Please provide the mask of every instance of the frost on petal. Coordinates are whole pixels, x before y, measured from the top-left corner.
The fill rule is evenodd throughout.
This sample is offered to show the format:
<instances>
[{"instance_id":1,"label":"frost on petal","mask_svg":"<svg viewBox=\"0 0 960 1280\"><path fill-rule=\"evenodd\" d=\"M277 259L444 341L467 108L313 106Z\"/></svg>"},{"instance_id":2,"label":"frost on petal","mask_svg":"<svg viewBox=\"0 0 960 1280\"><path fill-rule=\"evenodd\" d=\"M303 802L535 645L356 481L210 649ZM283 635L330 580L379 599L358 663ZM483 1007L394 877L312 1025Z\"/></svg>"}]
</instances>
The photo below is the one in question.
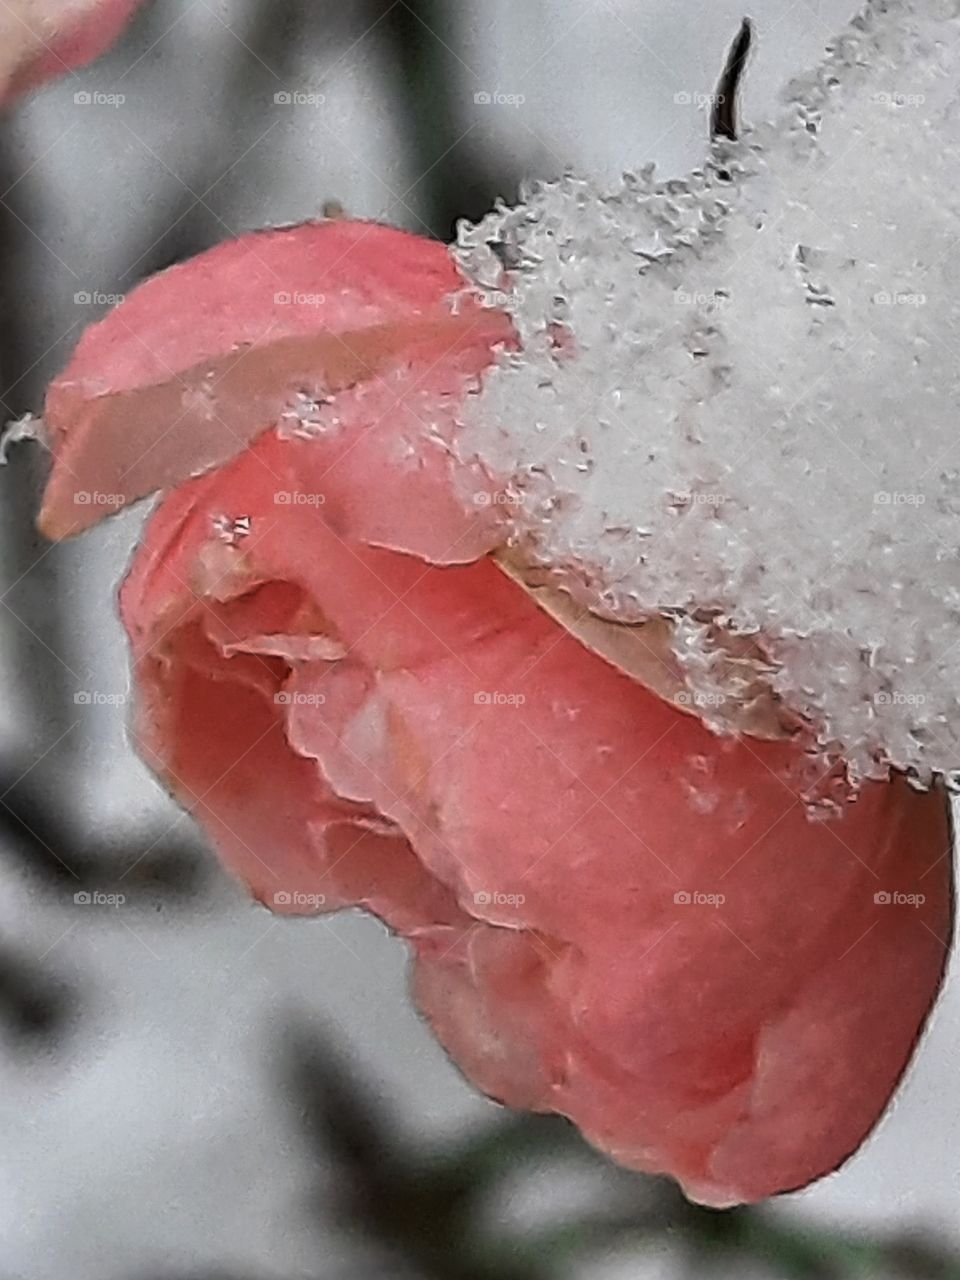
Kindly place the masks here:
<instances>
[{"instance_id":1,"label":"frost on petal","mask_svg":"<svg viewBox=\"0 0 960 1280\"><path fill-rule=\"evenodd\" d=\"M118 38L141 0L7 0L0 8L0 105L5 105L17 97L60 75L91 62L107 50Z\"/></svg>"},{"instance_id":2,"label":"frost on petal","mask_svg":"<svg viewBox=\"0 0 960 1280\"><path fill-rule=\"evenodd\" d=\"M955 0L876 0L835 43L821 67L789 86L779 120L720 147L685 181L660 182L646 169L609 195L573 176L537 187L519 205L462 228L456 258L483 289L501 291L506 263L522 353L505 352L468 408L460 448L521 496L510 510L515 558L605 618L628 624L662 612L676 620L675 653L707 705L716 687L716 631L755 637L769 661L774 691L815 724L823 744L840 744L855 772L883 778L891 763L928 778L960 768L960 449L957 432L960 269L955 248L960 182L960 20Z\"/></svg>"},{"instance_id":3,"label":"frost on petal","mask_svg":"<svg viewBox=\"0 0 960 1280\"><path fill-rule=\"evenodd\" d=\"M453 430L451 407L490 360L491 347L512 334L504 316L470 305L455 312L448 299L463 283L440 244L374 224L333 221L243 236L148 280L103 321L86 332L66 370L50 388L45 411L55 462L40 524L50 537L79 533L106 513L158 489L164 489L229 460L267 429L316 439L311 465L323 499L329 469L337 461L344 521L367 521L371 538L384 533L383 512L392 513L394 537L409 525L412 551L467 557L481 553L460 536L474 524L455 501L452 474L443 514L443 485L432 485L433 506L414 499L418 473L452 472L452 452L440 429ZM372 488L388 476L411 483L392 505L381 490L381 508L370 501Z\"/></svg>"},{"instance_id":4,"label":"frost on petal","mask_svg":"<svg viewBox=\"0 0 960 1280\"><path fill-rule=\"evenodd\" d=\"M325 910L352 902L372 910L410 940L416 959L415 993L442 1042L477 1086L507 1103L568 1115L599 1146L630 1166L674 1175L696 1197L714 1205L753 1200L804 1183L842 1163L872 1128L898 1082L940 983L952 921L948 810L942 791L915 792L904 781L868 782L821 823L809 820L806 792L822 780L798 744L719 737L592 653L485 557L472 565L434 566L350 536L321 504L274 504L275 485L295 485L316 442L268 433L232 462L179 488L154 515L122 595L139 688L138 732L145 755L203 822L224 858L262 900L283 910ZM219 518L226 507L246 512L242 536L224 538Z\"/></svg>"}]
</instances>

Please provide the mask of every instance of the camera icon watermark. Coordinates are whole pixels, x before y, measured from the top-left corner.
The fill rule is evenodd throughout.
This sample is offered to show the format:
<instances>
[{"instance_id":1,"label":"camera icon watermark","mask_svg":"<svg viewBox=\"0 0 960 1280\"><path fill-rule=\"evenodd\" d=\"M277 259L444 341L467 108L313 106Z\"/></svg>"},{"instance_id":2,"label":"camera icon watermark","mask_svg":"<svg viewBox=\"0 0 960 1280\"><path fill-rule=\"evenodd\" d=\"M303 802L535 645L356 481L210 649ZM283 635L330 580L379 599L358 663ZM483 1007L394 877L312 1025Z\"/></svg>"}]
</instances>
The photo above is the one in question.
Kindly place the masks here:
<instances>
[{"instance_id":1,"label":"camera icon watermark","mask_svg":"<svg viewBox=\"0 0 960 1280\"><path fill-rule=\"evenodd\" d=\"M75 692L73 698L74 704L80 706L103 706L118 707L126 705L129 700L129 695L125 693L110 693L93 690L82 690Z\"/></svg>"},{"instance_id":2,"label":"camera icon watermark","mask_svg":"<svg viewBox=\"0 0 960 1280\"><path fill-rule=\"evenodd\" d=\"M124 905L127 900L126 895L122 893L108 893L98 890L87 891L83 890L74 893L73 900L76 905L85 906L104 906L116 908Z\"/></svg>"},{"instance_id":3,"label":"camera icon watermark","mask_svg":"<svg viewBox=\"0 0 960 1280\"><path fill-rule=\"evenodd\" d=\"M479 691L474 694L473 700L475 705L482 706L523 706L526 702L526 695L519 693L512 693L497 691Z\"/></svg>"},{"instance_id":4,"label":"camera icon watermark","mask_svg":"<svg viewBox=\"0 0 960 1280\"><path fill-rule=\"evenodd\" d=\"M686 690L680 690L673 697L673 701L678 705L684 707L709 709L723 706L728 700L727 695L719 692L705 692Z\"/></svg>"},{"instance_id":5,"label":"camera icon watermark","mask_svg":"<svg viewBox=\"0 0 960 1280\"><path fill-rule=\"evenodd\" d=\"M513 490L503 490L492 493L487 491L477 491L473 496L473 504L478 507L494 507L498 506L509 507L521 507L524 503L526 497L523 493Z\"/></svg>"},{"instance_id":6,"label":"camera icon watermark","mask_svg":"<svg viewBox=\"0 0 960 1280\"><path fill-rule=\"evenodd\" d=\"M327 301L327 295L319 292L295 291L280 290L274 294L274 304L282 306L310 306L319 308L325 306Z\"/></svg>"},{"instance_id":7,"label":"camera icon watermark","mask_svg":"<svg viewBox=\"0 0 960 1280\"><path fill-rule=\"evenodd\" d=\"M99 91L85 91L77 91L73 96L74 104L80 106L108 106L116 109L122 106L126 101L126 95L119 93L107 93Z\"/></svg>"},{"instance_id":8,"label":"camera icon watermark","mask_svg":"<svg viewBox=\"0 0 960 1280\"><path fill-rule=\"evenodd\" d=\"M505 93L498 90L494 91L481 90L474 93L473 97L474 105L485 106L493 105L519 108L525 104L527 100L526 95L515 93Z\"/></svg>"},{"instance_id":9,"label":"camera icon watermark","mask_svg":"<svg viewBox=\"0 0 960 1280\"><path fill-rule=\"evenodd\" d=\"M917 693L905 693L897 691L879 691L874 698L874 704L880 706L922 706L926 701L926 695Z\"/></svg>"},{"instance_id":10,"label":"camera icon watermark","mask_svg":"<svg viewBox=\"0 0 960 1280\"><path fill-rule=\"evenodd\" d=\"M679 286L673 293L674 303L679 306L697 307L716 311L730 304L730 294L719 290L711 292L701 291L689 291Z\"/></svg>"},{"instance_id":11,"label":"camera icon watermark","mask_svg":"<svg viewBox=\"0 0 960 1280\"><path fill-rule=\"evenodd\" d=\"M673 100L676 105L685 106L693 106L697 108L711 107L722 105L726 100L725 95L681 90L674 94Z\"/></svg>"},{"instance_id":12,"label":"camera icon watermark","mask_svg":"<svg viewBox=\"0 0 960 1280\"><path fill-rule=\"evenodd\" d=\"M305 908L309 910L318 910L326 906L326 896L322 894L298 891L280 890L273 894L273 905L280 907L288 907Z\"/></svg>"},{"instance_id":13,"label":"camera icon watermark","mask_svg":"<svg viewBox=\"0 0 960 1280\"><path fill-rule=\"evenodd\" d=\"M279 506L294 507L318 507L324 505L327 497L322 493L310 493L299 491L276 491L273 496L274 504Z\"/></svg>"},{"instance_id":14,"label":"camera icon watermark","mask_svg":"<svg viewBox=\"0 0 960 1280\"><path fill-rule=\"evenodd\" d=\"M321 693L309 693L285 691L280 691L274 695L274 701L276 705L285 706L299 706L318 707L324 705L326 701L325 695Z\"/></svg>"},{"instance_id":15,"label":"camera icon watermark","mask_svg":"<svg viewBox=\"0 0 960 1280\"><path fill-rule=\"evenodd\" d=\"M82 490L75 492L73 496L74 504L80 506L106 507L118 509L124 506L127 500L124 494Z\"/></svg>"},{"instance_id":16,"label":"camera icon watermark","mask_svg":"<svg viewBox=\"0 0 960 1280\"><path fill-rule=\"evenodd\" d=\"M872 300L874 304L880 306L921 307L926 305L928 299L926 294L918 292L881 290L874 294Z\"/></svg>"},{"instance_id":17,"label":"camera icon watermark","mask_svg":"<svg viewBox=\"0 0 960 1280\"><path fill-rule=\"evenodd\" d=\"M284 90L276 92L273 96L273 103L278 106L301 107L320 107L326 103L326 95L320 92L296 90Z\"/></svg>"},{"instance_id":18,"label":"camera icon watermark","mask_svg":"<svg viewBox=\"0 0 960 1280\"><path fill-rule=\"evenodd\" d=\"M910 506L917 507L925 505L926 495L922 493L898 491L879 491L874 494L874 505L883 506L906 507Z\"/></svg>"},{"instance_id":19,"label":"camera icon watermark","mask_svg":"<svg viewBox=\"0 0 960 1280\"><path fill-rule=\"evenodd\" d=\"M926 95L919 93L907 93L886 91L873 94L872 101L878 105L888 107L916 107L923 106L926 101Z\"/></svg>"},{"instance_id":20,"label":"camera icon watermark","mask_svg":"<svg viewBox=\"0 0 960 1280\"><path fill-rule=\"evenodd\" d=\"M697 906L708 906L716 908L725 904L726 896L721 893L710 893L699 891L681 891L674 892L673 899L675 905L684 906L692 905Z\"/></svg>"},{"instance_id":21,"label":"camera icon watermark","mask_svg":"<svg viewBox=\"0 0 960 1280\"><path fill-rule=\"evenodd\" d=\"M522 906L526 900L525 894L506 893L495 891L476 891L473 896L474 904L478 906Z\"/></svg>"},{"instance_id":22,"label":"camera icon watermark","mask_svg":"<svg viewBox=\"0 0 960 1280\"><path fill-rule=\"evenodd\" d=\"M121 293L107 293L97 290L91 291L81 290L74 293L74 304L81 306L117 306L125 301L125 295Z\"/></svg>"}]
</instances>

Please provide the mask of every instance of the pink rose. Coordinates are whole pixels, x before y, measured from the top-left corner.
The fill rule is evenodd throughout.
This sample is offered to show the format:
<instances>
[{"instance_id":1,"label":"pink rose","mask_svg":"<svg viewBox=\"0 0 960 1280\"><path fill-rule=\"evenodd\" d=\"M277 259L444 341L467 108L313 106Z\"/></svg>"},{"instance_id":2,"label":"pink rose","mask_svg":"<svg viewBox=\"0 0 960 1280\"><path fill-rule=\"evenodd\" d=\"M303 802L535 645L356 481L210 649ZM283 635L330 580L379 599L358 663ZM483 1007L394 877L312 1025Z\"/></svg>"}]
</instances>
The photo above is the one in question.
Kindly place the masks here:
<instances>
[{"instance_id":1,"label":"pink rose","mask_svg":"<svg viewBox=\"0 0 960 1280\"><path fill-rule=\"evenodd\" d=\"M696 1199L722 1206L797 1187L838 1166L868 1135L900 1078L941 981L951 924L950 824L943 794L871 782L830 821L811 822L803 801L817 776L798 742L719 737L584 646L495 564L506 495L457 456L457 412L512 329L498 313L446 303L461 284L443 246L373 224L334 222L246 236L152 279L85 336L47 401L55 460L42 519L48 533L65 536L156 487L165 491L121 593L139 692L138 747L260 901L291 914L365 906L411 942L416 999L451 1055L483 1091L513 1106L564 1113L612 1157L639 1169L672 1173Z\"/></svg>"},{"instance_id":2,"label":"pink rose","mask_svg":"<svg viewBox=\"0 0 960 1280\"><path fill-rule=\"evenodd\" d=\"M4 105L47 81L94 61L117 40L141 0L7 0L0 11L0 105Z\"/></svg>"}]
</instances>

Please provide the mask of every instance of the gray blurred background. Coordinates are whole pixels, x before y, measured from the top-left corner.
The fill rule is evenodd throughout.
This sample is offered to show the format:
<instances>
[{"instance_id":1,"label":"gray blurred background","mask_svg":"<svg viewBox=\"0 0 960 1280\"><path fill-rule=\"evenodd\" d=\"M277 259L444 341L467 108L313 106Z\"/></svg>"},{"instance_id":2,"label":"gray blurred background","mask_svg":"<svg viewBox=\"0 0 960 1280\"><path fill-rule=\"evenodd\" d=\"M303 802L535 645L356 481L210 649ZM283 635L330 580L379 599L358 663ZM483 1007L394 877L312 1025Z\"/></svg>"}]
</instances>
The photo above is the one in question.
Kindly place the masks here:
<instances>
[{"instance_id":1,"label":"gray blurred background","mask_svg":"<svg viewBox=\"0 0 960 1280\"><path fill-rule=\"evenodd\" d=\"M137 537L143 510L127 512L79 543L51 549L31 531L43 461L36 449L18 446L0 482L0 1280L293 1280L378 1277L527 1280L561 1277L960 1277L960 1111L955 1078L960 1002L951 980L898 1102L864 1150L839 1174L766 1210L722 1215L687 1209L668 1185L623 1174L589 1153L565 1123L511 1117L467 1088L418 1019L405 992L405 947L359 914L280 922L247 901L129 749L125 739L126 654L113 606L115 587ZM726 0L311 0L154 0L108 58L43 90L0 121L0 402L7 422L34 410L83 329L146 275L246 229L307 219L335 200L351 213L449 239L458 216L477 217L526 178L557 176L566 166L610 181L649 160L678 175L702 160L709 123L696 95L710 94L744 10ZM743 96L748 119L770 114L783 79L810 63L851 14L849 0L751 0L759 38ZM122 908L76 904L75 892L124 893ZM81 692L117 697L78 703Z\"/></svg>"}]
</instances>

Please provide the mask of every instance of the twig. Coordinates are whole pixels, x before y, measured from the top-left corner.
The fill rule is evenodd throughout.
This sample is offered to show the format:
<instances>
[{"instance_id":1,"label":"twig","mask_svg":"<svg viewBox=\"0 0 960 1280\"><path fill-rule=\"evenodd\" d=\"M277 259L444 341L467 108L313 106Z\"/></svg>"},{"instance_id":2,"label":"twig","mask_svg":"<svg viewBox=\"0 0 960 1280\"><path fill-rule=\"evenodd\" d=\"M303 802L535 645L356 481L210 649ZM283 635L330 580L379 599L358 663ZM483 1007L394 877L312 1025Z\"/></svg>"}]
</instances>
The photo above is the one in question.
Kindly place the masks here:
<instances>
[{"instance_id":1,"label":"twig","mask_svg":"<svg viewBox=\"0 0 960 1280\"><path fill-rule=\"evenodd\" d=\"M738 92L753 41L753 27L750 19L745 17L730 49L714 98L711 119L711 137L736 140L739 134L738 121Z\"/></svg>"},{"instance_id":2,"label":"twig","mask_svg":"<svg viewBox=\"0 0 960 1280\"><path fill-rule=\"evenodd\" d=\"M285 1080L292 1089L298 1116L312 1144L325 1159L334 1158L339 1183L348 1189L344 1209L349 1221L431 1280L546 1280L571 1263L615 1246L661 1247L666 1240L703 1275L722 1258L735 1263L757 1262L775 1267L782 1280L858 1280L880 1274L905 1280L960 1280L960 1256L936 1241L921 1242L909 1235L884 1238L859 1237L826 1229L786 1224L766 1207L713 1211L689 1203L672 1181L646 1178L614 1166L579 1137L573 1127L558 1118L511 1114L491 1131L433 1154L409 1149L393 1133L353 1072L346 1069L314 1031L296 1030L288 1048ZM505 1240L477 1237L477 1213L490 1196L526 1173L533 1177L572 1159L595 1167L611 1180L599 1209L593 1204L569 1224Z\"/></svg>"}]
</instances>

